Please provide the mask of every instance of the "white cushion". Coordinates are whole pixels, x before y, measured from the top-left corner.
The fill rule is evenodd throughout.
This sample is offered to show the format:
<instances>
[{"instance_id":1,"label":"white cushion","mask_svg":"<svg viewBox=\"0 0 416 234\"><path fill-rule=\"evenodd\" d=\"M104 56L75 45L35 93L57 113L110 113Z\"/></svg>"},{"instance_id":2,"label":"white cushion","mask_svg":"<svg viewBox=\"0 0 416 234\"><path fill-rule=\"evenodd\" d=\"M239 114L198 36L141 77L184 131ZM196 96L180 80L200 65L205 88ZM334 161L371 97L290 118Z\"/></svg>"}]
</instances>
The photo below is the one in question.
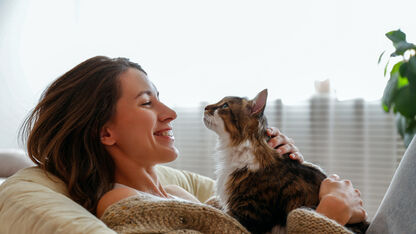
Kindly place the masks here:
<instances>
[{"instance_id":1,"label":"white cushion","mask_svg":"<svg viewBox=\"0 0 416 234\"><path fill-rule=\"evenodd\" d=\"M116 233L110 229L101 221L81 206L70 199L65 184L55 176L46 173L39 168L35 167L20 170L0 185L0 233L4 234L21 233ZM198 197L202 202L214 193L214 181L208 178L188 172L180 171L175 169L159 166L157 172L160 180L163 185L170 184L175 184L181 186Z\"/></svg>"}]
</instances>

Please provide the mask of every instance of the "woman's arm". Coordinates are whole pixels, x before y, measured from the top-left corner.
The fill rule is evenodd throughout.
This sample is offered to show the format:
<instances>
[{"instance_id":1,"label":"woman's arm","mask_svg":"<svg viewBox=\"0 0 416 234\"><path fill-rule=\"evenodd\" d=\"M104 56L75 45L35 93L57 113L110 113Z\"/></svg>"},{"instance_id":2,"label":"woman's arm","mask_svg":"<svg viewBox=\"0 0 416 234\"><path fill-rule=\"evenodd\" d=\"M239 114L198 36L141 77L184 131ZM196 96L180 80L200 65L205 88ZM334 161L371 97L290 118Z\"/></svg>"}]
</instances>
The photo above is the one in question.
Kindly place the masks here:
<instances>
[{"instance_id":1,"label":"woman's arm","mask_svg":"<svg viewBox=\"0 0 416 234\"><path fill-rule=\"evenodd\" d=\"M367 217L367 213L363 207L363 202L360 196L359 190L353 188L351 181L347 180L342 180L336 175L332 175L327 178L321 183L320 191L319 195L320 201L316 210L317 212L322 214L338 222L339 224L344 225L348 223L356 223L364 221Z\"/></svg>"}]
</instances>

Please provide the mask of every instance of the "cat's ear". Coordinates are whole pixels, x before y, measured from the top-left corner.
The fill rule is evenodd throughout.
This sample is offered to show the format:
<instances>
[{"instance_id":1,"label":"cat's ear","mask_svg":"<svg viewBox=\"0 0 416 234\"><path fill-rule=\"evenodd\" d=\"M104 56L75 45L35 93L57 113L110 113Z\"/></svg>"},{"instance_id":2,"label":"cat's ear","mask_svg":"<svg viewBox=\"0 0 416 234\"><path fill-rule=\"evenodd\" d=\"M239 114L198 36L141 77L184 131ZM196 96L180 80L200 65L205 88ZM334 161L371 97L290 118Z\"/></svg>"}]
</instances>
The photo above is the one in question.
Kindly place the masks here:
<instances>
[{"instance_id":1,"label":"cat's ear","mask_svg":"<svg viewBox=\"0 0 416 234\"><path fill-rule=\"evenodd\" d=\"M257 96L252 100L252 104L251 115L255 115L260 116L263 114L265 107L267 99L268 92L267 89L264 89L264 90L257 94Z\"/></svg>"}]
</instances>

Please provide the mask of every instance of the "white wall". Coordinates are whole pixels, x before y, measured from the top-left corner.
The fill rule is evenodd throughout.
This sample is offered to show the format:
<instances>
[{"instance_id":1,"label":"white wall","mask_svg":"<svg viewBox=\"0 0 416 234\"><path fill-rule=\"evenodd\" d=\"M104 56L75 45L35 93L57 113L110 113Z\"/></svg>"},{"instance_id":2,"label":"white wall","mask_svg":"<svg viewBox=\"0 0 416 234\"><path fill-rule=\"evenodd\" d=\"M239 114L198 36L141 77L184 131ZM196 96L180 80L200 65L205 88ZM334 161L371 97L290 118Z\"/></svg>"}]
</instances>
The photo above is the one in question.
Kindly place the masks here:
<instances>
[{"instance_id":1,"label":"white wall","mask_svg":"<svg viewBox=\"0 0 416 234\"><path fill-rule=\"evenodd\" d=\"M36 103L41 93L50 82L69 69L87 58L97 55L118 56L128 57L143 65L160 90L162 99L172 106L194 106L203 101L212 102L226 95L253 96L260 90L268 86L271 100L281 98L285 101L306 100L313 92L313 80L331 78L339 98L344 99L356 97L375 99L380 98L385 82L381 66L377 66L378 55L386 49L391 49L391 44L383 35L388 31L400 28L408 34L409 41L416 42L416 22L414 18L415 0L347 1L319 0L315 1L222 1L218 0L204 1L186 0L140 1L22 0L0 0L0 147L17 147L16 132L23 118Z\"/></svg>"}]
</instances>

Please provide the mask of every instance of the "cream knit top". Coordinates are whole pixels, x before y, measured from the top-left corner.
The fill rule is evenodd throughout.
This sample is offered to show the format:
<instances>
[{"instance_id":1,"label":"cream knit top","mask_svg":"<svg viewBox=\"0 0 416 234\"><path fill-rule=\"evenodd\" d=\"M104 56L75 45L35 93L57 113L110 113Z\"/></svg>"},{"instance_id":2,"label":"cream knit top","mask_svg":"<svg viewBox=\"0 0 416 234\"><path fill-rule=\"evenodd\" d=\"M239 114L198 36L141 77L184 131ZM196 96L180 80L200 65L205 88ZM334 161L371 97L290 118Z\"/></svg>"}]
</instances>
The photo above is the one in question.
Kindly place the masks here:
<instances>
[{"instance_id":1,"label":"cream knit top","mask_svg":"<svg viewBox=\"0 0 416 234\"><path fill-rule=\"evenodd\" d=\"M121 200L109 206L101 217L101 220L109 227L119 233L234 233L249 233L238 221L221 211L209 205L190 202L182 199L165 199L143 192L138 192L138 194ZM312 210L300 208L292 211L289 215L286 228L288 233L352 233L334 221L327 218L319 214Z\"/></svg>"}]
</instances>

